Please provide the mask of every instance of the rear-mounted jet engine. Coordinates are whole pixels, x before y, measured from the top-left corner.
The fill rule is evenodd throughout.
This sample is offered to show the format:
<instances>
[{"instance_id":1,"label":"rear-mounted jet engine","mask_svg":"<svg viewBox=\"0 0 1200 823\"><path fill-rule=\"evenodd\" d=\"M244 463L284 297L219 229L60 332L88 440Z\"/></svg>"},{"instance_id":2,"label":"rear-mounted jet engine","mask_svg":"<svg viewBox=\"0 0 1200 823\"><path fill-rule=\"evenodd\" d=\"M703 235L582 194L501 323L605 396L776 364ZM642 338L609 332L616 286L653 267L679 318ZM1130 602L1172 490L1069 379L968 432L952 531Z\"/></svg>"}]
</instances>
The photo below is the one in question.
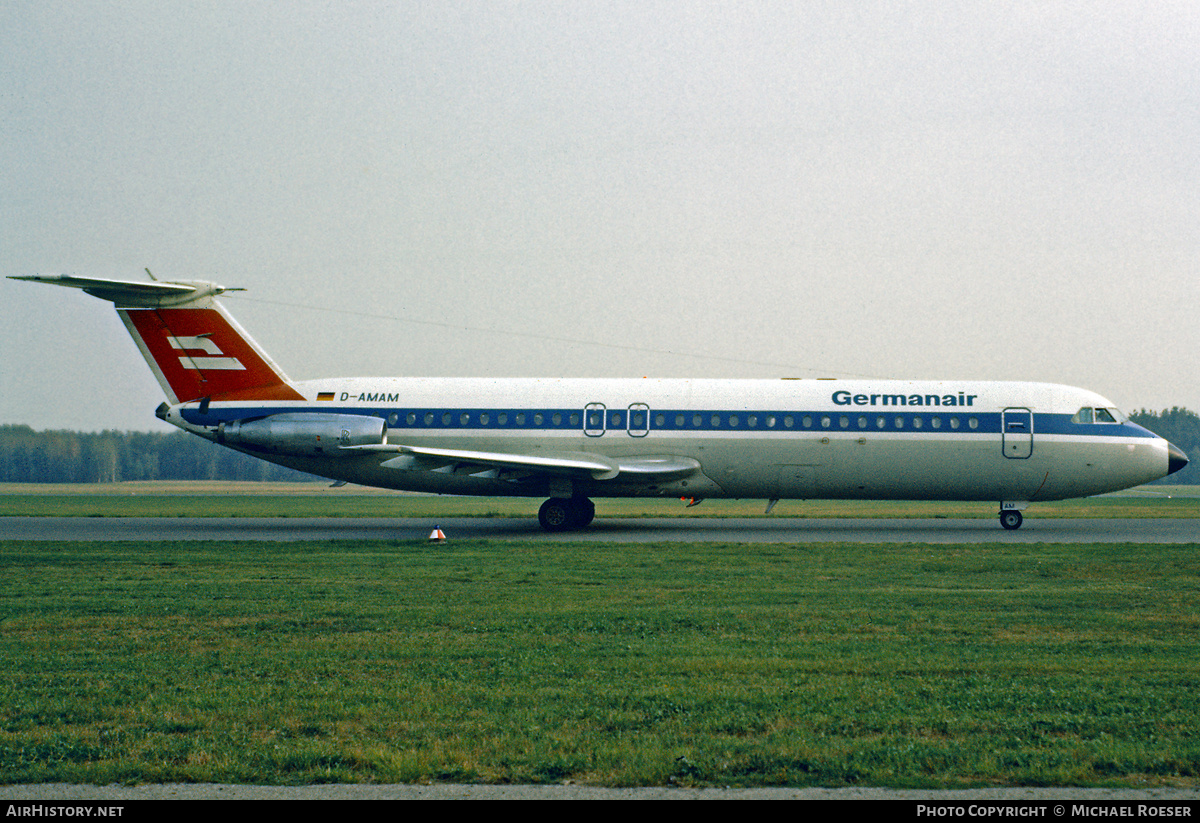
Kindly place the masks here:
<instances>
[{"instance_id":1,"label":"rear-mounted jet engine","mask_svg":"<svg viewBox=\"0 0 1200 823\"><path fill-rule=\"evenodd\" d=\"M355 446L378 445L386 442L387 430L386 420L372 416L311 413L282 413L261 418L220 423L215 440L222 444L281 455L304 456L331 456L354 453L342 449Z\"/></svg>"}]
</instances>

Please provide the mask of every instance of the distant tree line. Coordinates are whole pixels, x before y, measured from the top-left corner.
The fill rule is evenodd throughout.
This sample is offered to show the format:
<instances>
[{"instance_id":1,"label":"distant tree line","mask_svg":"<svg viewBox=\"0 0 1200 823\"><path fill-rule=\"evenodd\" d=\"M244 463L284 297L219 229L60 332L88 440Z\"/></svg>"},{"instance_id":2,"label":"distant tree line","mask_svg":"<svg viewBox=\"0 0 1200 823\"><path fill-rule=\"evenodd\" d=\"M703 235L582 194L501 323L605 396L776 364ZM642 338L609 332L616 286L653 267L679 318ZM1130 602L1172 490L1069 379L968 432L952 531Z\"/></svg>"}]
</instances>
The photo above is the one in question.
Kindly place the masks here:
<instances>
[{"instance_id":1,"label":"distant tree line","mask_svg":"<svg viewBox=\"0 0 1200 823\"><path fill-rule=\"evenodd\" d=\"M85 433L64 430L36 431L26 425L0 425L0 482L112 482L142 480L206 480L285 481L311 480L315 477L262 461L183 432L164 433L108 431ZM1183 470L1158 482L1173 484L1200 484L1200 416L1186 409L1177 407L1157 413L1143 410L1131 415L1130 419L1172 442L1186 453L1193 461Z\"/></svg>"},{"instance_id":2,"label":"distant tree line","mask_svg":"<svg viewBox=\"0 0 1200 823\"><path fill-rule=\"evenodd\" d=\"M107 430L95 434L61 430L36 431L26 425L2 425L0 429L0 482L84 483L147 480L208 480L283 481L314 480L313 476L262 461L183 432L160 433Z\"/></svg>"}]
</instances>

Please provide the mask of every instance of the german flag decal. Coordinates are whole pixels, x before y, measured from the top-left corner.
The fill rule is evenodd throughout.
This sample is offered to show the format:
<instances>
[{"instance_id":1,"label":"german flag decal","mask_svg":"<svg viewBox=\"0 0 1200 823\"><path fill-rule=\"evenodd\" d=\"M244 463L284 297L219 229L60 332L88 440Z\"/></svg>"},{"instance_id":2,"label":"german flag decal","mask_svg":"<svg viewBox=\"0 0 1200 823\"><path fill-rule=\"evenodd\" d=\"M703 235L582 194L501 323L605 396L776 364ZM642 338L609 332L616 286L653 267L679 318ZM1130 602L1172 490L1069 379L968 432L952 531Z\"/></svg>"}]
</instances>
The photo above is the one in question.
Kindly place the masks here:
<instances>
[{"instance_id":1,"label":"german flag decal","mask_svg":"<svg viewBox=\"0 0 1200 823\"><path fill-rule=\"evenodd\" d=\"M317 401L333 401L335 398L335 392L320 392L317 396Z\"/></svg>"}]
</instances>

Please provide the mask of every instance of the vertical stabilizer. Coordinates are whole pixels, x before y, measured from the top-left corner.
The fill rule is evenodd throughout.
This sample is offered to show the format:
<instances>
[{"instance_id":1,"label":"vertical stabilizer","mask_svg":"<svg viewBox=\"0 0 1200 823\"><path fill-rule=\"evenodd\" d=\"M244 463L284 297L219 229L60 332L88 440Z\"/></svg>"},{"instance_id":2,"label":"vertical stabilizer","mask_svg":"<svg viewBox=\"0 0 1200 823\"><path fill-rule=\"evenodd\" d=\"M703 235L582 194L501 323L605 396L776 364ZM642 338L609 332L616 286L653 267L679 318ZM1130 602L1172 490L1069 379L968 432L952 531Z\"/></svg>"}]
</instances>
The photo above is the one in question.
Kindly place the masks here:
<instances>
[{"instance_id":1,"label":"vertical stabilizer","mask_svg":"<svg viewBox=\"0 0 1200 823\"><path fill-rule=\"evenodd\" d=\"M24 276L11 278L81 289L89 294L113 302L121 318L172 404L207 398L218 400L302 400L302 396L291 387L286 376L214 298L229 289L204 281L152 282L121 281L60 275L56 276Z\"/></svg>"}]
</instances>

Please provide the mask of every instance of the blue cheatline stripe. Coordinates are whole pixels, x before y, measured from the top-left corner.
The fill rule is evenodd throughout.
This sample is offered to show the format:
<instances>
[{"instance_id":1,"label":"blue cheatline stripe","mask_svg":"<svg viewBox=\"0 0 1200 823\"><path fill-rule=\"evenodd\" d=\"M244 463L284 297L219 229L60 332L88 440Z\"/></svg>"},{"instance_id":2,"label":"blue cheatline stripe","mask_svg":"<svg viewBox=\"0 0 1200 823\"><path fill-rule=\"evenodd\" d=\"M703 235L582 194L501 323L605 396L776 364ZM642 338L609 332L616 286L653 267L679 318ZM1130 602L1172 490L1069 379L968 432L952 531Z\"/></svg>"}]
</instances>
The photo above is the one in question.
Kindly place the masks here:
<instances>
[{"instance_id":1,"label":"blue cheatline stripe","mask_svg":"<svg viewBox=\"0 0 1200 823\"><path fill-rule=\"evenodd\" d=\"M699 410L647 410L607 409L603 429L614 434L631 428L636 432L836 432L859 433L903 431L912 434L999 434L1002 414L995 412L970 413L886 412ZM233 407L213 405L205 416L193 408L183 409L183 419L192 425L213 426L223 422L287 413L331 413L381 417L392 431L575 431L599 431L584 409L377 408L331 407L323 404L319 407ZM1154 438L1154 434L1134 423L1073 423L1071 414L1034 414L1033 437L1046 434ZM630 415L645 415L630 421Z\"/></svg>"}]
</instances>

